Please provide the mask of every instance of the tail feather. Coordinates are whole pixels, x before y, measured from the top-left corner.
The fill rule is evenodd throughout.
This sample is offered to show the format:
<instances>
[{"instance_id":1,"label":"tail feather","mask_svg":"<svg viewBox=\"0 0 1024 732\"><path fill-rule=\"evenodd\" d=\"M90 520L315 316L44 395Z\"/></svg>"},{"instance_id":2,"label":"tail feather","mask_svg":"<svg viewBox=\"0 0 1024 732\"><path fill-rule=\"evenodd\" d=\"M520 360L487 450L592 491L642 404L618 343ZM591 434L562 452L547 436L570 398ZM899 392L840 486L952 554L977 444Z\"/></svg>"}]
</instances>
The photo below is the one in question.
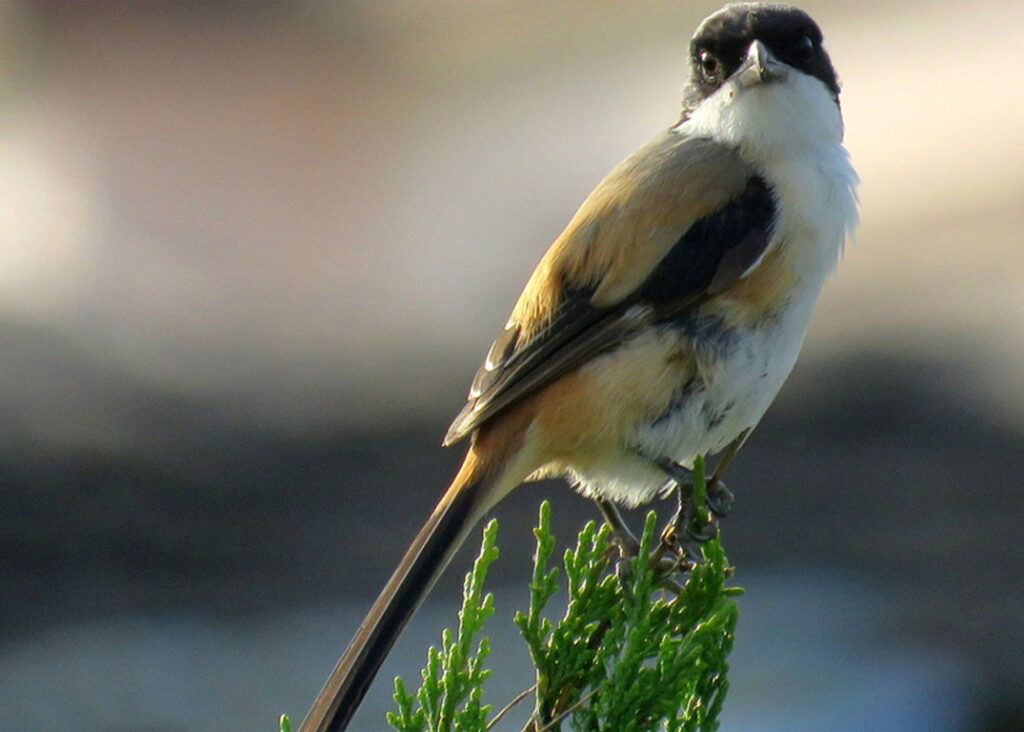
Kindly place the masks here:
<instances>
[{"instance_id":1,"label":"tail feather","mask_svg":"<svg viewBox=\"0 0 1024 732\"><path fill-rule=\"evenodd\" d=\"M353 638L313 705L301 727L299 732L342 732L346 728L397 637L417 609L474 525L503 495L496 490L497 481L490 477L481 477L466 464L415 539Z\"/></svg>"}]
</instances>

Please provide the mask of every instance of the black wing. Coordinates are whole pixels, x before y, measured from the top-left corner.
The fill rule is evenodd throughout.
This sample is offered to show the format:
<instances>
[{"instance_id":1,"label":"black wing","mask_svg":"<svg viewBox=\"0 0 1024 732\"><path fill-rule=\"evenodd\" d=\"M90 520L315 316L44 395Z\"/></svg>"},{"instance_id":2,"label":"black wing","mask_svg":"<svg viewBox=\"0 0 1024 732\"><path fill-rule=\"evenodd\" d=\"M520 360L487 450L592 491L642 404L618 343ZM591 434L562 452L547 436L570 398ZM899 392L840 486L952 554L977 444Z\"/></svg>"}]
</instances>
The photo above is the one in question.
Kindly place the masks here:
<instances>
[{"instance_id":1,"label":"black wing","mask_svg":"<svg viewBox=\"0 0 1024 732\"><path fill-rule=\"evenodd\" d=\"M660 261L645 281L630 295L609 308L592 305L593 289L565 290L559 308L545 327L524 343L519 343L519 328L513 325L494 342L471 387L468 402L453 422L443 443L452 444L513 404L616 345L649 324L677 316L737 281L764 253L770 240L776 207L773 194L763 178L753 175L739 195L714 213L697 220Z\"/></svg>"}]
</instances>

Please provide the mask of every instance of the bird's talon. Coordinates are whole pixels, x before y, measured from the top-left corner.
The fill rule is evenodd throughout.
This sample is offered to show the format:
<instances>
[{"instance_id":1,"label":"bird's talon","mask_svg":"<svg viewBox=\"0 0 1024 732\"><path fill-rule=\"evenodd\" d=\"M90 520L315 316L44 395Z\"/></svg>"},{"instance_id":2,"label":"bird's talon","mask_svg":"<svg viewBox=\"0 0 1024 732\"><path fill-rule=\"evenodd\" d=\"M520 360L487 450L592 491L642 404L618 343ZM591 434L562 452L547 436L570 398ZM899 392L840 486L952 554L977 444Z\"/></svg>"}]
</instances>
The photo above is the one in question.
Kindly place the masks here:
<instances>
[{"instance_id":1,"label":"bird's talon","mask_svg":"<svg viewBox=\"0 0 1024 732\"><path fill-rule=\"evenodd\" d=\"M620 558L615 565L615 574L620 584L624 587L628 585L629 579L632 571L628 560Z\"/></svg>"},{"instance_id":2,"label":"bird's talon","mask_svg":"<svg viewBox=\"0 0 1024 732\"><path fill-rule=\"evenodd\" d=\"M620 557L625 560L631 559L639 554L640 550L640 543L632 537L618 536L614 540L619 549Z\"/></svg>"},{"instance_id":3,"label":"bird's talon","mask_svg":"<svg viewBox=\"0 0 1024 732\"><path fill-rule=\"evenodd\" d=\"M671 555L653 556L649 560L649 566L661 577L668 578L675 574L680 565L681 557L676 554Z\"/></svg>"},{"instance_id":4,"label":"bird's talon","mask_svg":"<svg viewBox=\"0 0 1024 732\"><path fill-rule=\"evenodd\" d=\"M704 557L699 544L690 544L685 548L686 561L692 568L704 561Z\"/></svg>"},{"instance_id":5,"label":"bird's talon","mask_svg":"<svg viewBox=\"0 0 1024 732\"><path fill-rule=\"evenodd\" d=\"M666 525L660 536L660 545L667 550L672 550L678 545L678 529L676 521L674 520Z\"/></svg>"},{"instance_id":6,"label":"bird's talon","mask_svg":"<svg viewBox=\"0 0 1024 732\"><path fill-rule=\"evenodd\" d=\"M687 527L687 534L690 539L698 543L704 543L714 538L718 533L718 529L716 522L712 521L701 525L693 524Z\"/></svg>"},{"instance_id":7,"label":"bird's talon","mask_svg":"<svg viewBox=\"0 0 1024 732\"><path fill-rule=\"evenodd\" d=\"M708 508L717 516L723 518L729 514L733 507L734 503L734 496L721 480L712 480L707 486L706 503Z\"/></svg>"}]
</instances>

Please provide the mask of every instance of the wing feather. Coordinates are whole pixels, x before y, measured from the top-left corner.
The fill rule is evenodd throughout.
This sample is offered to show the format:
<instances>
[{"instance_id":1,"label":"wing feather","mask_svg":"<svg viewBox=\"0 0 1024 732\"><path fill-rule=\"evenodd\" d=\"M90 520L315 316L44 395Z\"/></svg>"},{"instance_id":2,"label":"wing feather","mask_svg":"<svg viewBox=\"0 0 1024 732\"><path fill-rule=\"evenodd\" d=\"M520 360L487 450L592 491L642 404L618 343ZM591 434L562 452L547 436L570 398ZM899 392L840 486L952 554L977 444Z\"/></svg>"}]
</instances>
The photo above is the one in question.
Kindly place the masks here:
<instances>
[{"instance_id":1,"label":"wing feather","mask_svg":"<svg viewBox=\"0 0 1024 732\"><path fill-rule=\"evenodd\" d=\"M493 344L471 387L467 403L451 425L443 444L455 442L507 408L655 322L677 315L707 296L727 288L757 262L767 248L774 215L774 199L765 182L732 151L704 139L684 138L669 132L619 165L593 192L539 264L516 305L504 331Z\"/></svg>"}]
</instances>

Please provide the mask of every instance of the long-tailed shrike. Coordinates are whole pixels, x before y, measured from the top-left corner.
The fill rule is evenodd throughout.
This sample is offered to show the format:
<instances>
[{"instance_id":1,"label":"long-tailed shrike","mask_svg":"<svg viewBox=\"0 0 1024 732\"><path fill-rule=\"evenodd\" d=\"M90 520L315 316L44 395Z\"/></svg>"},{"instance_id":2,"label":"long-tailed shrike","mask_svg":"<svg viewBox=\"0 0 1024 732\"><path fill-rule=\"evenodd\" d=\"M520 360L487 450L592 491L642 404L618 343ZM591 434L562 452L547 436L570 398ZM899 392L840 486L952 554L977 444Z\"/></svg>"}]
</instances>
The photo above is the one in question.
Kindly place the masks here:
<instances>
[{"instance_id":1,"label":"long-tailed shrike","mask_svg":"<svg viewBox=\"0 0 1024 732\"><path fill-rule=\"evenodd\" d=\"M343 731L397 636L467 534L481 516L524 480L563 475L584 495L631 506L648 501L697 456L721 453L727 462L770 405L794 365L817 297L857 219L856 176L844 148L838 81L817 24L802 10L774 3L728 5L701 23L690 43L691 76L684 93L681 120L613 169L589 196L537 266L472 383L468 401L447 432L445 445L470 437L464 463L363 622L301 728L302 732Z\"/></svg>"}]
</instances>

